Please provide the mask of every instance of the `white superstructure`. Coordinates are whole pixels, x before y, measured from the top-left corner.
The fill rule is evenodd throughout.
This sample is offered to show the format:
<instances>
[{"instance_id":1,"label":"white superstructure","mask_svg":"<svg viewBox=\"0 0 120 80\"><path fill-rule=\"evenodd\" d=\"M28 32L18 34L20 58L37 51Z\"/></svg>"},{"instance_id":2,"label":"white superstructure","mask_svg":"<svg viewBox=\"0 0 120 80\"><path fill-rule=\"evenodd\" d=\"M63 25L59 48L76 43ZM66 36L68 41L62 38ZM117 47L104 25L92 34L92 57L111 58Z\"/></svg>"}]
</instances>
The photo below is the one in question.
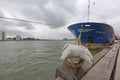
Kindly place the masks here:
<instances>
[{"instance_id":1,"label":"white superstructure","mask_svg":"<svg viewBox=\"0 0 120 80\"><path fill-rule=\"evenodd\" d=\"M16 35L16 39L17 41L22 40L22 37L20 35Z\"/></svg>"}]
</instances>

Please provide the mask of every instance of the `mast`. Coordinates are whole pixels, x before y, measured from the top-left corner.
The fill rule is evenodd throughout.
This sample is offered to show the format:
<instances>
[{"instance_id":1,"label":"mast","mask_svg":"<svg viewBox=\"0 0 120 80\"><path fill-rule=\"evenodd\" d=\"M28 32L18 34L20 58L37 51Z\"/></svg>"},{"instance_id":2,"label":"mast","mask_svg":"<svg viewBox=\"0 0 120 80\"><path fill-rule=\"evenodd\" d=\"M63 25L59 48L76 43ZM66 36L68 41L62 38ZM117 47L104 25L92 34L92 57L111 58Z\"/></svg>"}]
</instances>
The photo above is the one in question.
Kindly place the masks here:
<instances>
[{"instance_id":1,"label":"mast","mask_svg":"<svg viewBox=\"0 0 120 80\"><path fill-rule=\"evenodd\" d=\"M87 21L89 22L90 10L90 0L88 0L88 12Z\"/></svg>"}]
</instances>

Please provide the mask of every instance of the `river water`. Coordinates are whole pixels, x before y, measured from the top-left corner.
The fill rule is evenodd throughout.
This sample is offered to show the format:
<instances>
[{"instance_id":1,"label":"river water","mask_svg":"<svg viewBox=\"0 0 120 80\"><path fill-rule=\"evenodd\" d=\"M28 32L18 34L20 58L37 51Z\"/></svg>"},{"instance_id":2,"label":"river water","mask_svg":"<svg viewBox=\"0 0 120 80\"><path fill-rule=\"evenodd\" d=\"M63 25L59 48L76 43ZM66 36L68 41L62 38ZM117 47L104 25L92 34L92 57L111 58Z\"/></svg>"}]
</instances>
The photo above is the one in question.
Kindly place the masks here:
<instances>
[{"instance_id":1,"label":"river water","mask_svg":"<svg viewBox=\"0 0 120 80\"><path fill-rule=\"evenodd\" d=\"M62 62L59 58L61 50L64 45L64 44L69 43L73 43L73 41L1 41L0 44L0 80L53 80L55 75L55 71L56 69Z\"/></svg>"}]
</instances>

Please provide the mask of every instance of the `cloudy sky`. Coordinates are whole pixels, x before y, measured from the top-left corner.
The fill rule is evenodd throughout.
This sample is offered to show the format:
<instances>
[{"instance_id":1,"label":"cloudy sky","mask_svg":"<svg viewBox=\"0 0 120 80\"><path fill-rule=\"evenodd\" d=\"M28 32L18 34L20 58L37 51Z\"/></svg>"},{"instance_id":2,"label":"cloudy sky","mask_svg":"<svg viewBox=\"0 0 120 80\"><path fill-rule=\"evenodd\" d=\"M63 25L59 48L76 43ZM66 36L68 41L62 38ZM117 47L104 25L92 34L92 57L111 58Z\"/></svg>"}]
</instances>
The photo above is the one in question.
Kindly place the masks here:
<instances>
[{"instance_id":1,"label":"cloudy sky","mask_svg":"<svg viewBox=\"0 0 120 80\"><path fill-rule=\"evenodd\" d=\"M0 16L11 18L22 19L26 20L39 22L47 24L51 24L49 25L38 24L23 22L15 21L3 19L0 19L0 31L5 31L7 34L7 36L11 36L20 35L24 37L28 37L28 36L32 37L41 38L58 39L66 37L67 38L74 38L73 34L71 34L71 32L67 30L67 27L72 24L80 22L85 22L87 19L87 10L88 0L0 0ZM111 25L114 29L116 34L120 34L120 0L91 0L91 8L90 13L91 13L90 17L90 21L101 22L107 23ZM95 4L92 3L96 2L95 3Z\"/></svg>"}]
</instances>

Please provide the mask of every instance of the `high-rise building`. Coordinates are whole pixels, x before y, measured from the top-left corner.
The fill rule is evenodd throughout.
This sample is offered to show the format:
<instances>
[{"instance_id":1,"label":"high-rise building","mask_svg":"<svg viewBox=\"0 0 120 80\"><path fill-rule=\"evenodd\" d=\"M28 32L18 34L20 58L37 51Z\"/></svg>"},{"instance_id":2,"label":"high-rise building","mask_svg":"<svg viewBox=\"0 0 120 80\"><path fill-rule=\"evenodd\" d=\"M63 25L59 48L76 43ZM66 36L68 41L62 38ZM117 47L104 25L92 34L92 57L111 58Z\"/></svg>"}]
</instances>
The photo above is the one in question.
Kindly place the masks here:
<instances>
[{"instance_id":1,"label":"high-rise building","mask_svg":"<svg viewBox=\"0 0 120 80\"><path fill-rule=\"evenodd\" d=\"M22 37L20 35L16 35L16 39L17 41L22 40Z\"/></svg>"},{"instance_id":2,"label":"high-rise building","mask_svg":"<svg viewBox=\"0 0 120 80\"><path fill-rule=\"evenodd\" d=\"M6 41L6 33L4 31L0 31L0 40L4 41L5 39Z\"/></svg>"}]
</instances>

